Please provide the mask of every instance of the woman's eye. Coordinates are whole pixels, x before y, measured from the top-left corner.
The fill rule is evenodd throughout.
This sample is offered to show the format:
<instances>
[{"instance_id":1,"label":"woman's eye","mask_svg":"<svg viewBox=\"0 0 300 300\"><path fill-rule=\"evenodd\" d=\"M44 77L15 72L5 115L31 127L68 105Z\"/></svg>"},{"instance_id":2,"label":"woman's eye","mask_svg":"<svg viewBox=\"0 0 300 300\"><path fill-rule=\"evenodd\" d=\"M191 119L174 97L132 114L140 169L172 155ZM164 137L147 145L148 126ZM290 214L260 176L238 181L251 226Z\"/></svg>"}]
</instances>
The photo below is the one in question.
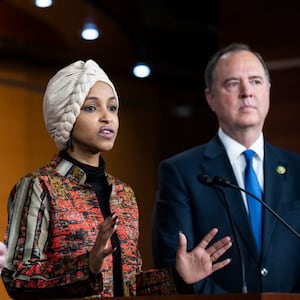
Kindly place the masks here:
<instances>
[{"instance_id":1,"label":"woman's eye","mask_svg":"<svg viewBox=\"0 0 300 300\"><path fill-rule=\"evenodd\" d=\"M112 105L110 106L109 107L109 111L114 112L118 110L118 109L116 105Z\"/></svg>"},{"instance_id":2,"label":"woman's eye","mask_svg":"<svg viewBox=\"0 0 300 300\"><path fill-rule=\"evenodd\" d=\"M94 111L97 109L93 106L87 106L83 108L85 109L83 110L88 111Z\"/></svg>"}]
</instances>

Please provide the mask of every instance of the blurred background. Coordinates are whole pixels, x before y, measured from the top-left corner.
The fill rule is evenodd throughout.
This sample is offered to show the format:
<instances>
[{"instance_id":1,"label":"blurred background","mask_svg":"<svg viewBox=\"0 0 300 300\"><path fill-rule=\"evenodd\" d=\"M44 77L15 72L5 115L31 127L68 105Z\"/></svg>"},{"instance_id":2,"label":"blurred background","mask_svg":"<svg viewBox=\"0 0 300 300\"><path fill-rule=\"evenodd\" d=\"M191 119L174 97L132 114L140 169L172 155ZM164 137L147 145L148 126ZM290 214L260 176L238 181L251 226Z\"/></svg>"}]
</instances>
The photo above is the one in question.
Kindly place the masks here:
<instances>
[{"instance_id":1,"label":"blurred background","mask_svg":"<svg viewBox=\"0 0 300 300\"><path fill-rule=\"evenodd\" d=\"M1 0L0 5L0 85L1 111L0 124L2 131L0 141L1 169L0 192L1 208L0 235L4 236L6 221L6 201L12 185L23 175L48 162L57 150L45 129L42 114L43 94L48 81L59 69L76 60L93 59L99 63L115 84L121 100L119 137L113 152L103 154L109 172L125 181L134 188L140 209L140 247L144 262L144 269L152 268L151 245L151 215L155 197L158 164L163 159L185 149L208 141L217 129L216 118L207 106L204 96L204 69L208 59L218 48L232 42L245 42L263 55L269 67L272 81L271 98L271 110L265 128L265 136L271 142L300 153L299 132L300 128L299 119L300 97L297 92L300 85L300 38L298 34L300 17L298 0L281 2L267 0L263 1L213 0L206 1L150 0L54 0L50 7L37 7L34 0ZM133 75L133 67L140 62L147 63L151 69L150 77L138 78ZM85 26L97 27L99 36L95 39L84 40L81 35ZM4 300L9 298L0 282L0 297Z\"/></svg>"}]
</instances>

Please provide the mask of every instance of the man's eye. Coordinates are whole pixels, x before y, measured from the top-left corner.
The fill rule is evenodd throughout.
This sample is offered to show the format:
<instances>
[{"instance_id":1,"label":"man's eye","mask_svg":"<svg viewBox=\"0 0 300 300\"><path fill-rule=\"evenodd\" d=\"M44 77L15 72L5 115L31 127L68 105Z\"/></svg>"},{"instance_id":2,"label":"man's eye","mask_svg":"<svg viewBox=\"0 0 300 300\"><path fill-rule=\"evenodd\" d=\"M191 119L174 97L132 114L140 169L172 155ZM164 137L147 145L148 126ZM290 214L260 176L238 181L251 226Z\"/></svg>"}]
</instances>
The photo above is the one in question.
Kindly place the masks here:
<instances>
[{"instance_id":1,"label":"man's eye","mask_svg":"<svg viewBox=\"0 0 300 300\"><path fill-rule=\"evenodd\" d=\"M238 83L237 81L229 81L231 82L227 82L226 87L231 88L229 87L233 87L239 84Z\"/></svg>"},{"instance_id":2,"label":"man's eye","mask_svg":"<svg viewBox=\"0 0 300 300\"><path fill-rule=\"evenodd\" d=\"M253 80L253 83L257 85L257 84L261 84L261 80Z\"/></svg>"}]
</instances>

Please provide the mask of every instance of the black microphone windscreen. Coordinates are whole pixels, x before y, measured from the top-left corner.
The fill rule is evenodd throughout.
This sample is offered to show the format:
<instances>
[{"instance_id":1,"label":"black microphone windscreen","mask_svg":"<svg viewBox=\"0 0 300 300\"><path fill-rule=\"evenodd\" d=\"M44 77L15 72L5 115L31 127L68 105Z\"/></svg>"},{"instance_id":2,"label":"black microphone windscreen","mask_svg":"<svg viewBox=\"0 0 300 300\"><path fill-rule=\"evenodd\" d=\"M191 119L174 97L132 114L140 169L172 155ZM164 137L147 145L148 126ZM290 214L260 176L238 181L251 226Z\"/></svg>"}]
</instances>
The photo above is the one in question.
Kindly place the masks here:
<instances>
[{"instance_id":1,"label":"black microphone windscreen","mask_svg":"<svg viewBox=\"0 0 300 300\"><path fill-rule=\"evenodd\" d=\"M206 174L199 174L197 177L198 181L203 184L206 185L212 185L213 183L213 181L211 177Z\"/></svg>"},{"instance_id":2,"label":"black microphone windscreen","mask_svg":"<svg viewBox=\"0 0 300 300\"><path fill-rule=\"evenodd\" d=\"M213 183L217 185L223 186L227 187L225 186L230 186L233 184L230 181L225 178L218 176L214 176L213 179Z\"/></svg>"}]
</instances>

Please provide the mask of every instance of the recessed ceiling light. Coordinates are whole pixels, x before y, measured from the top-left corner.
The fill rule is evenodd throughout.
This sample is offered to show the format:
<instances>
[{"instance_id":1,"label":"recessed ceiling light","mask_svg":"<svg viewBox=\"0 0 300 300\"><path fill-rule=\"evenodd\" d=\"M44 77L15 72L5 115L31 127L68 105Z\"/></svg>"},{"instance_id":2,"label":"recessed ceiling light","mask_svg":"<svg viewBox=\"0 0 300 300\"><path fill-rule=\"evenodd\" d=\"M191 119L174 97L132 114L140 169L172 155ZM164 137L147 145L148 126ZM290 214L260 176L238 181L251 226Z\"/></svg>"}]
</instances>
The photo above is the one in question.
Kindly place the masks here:
<instances>
[{"instance_id":1,"label":"recessed ceiling light","mask_svg":"<svg viewBox=\"0 0 300 300\"><path fill-rule=\"evenodd\" d=\"M81 37L86 40L94 40L98 38L99 36L99 32L97 26L93 23L86 23L81 33Z\"/></svg>"},{"instance_id":2,"label":"recessed ceiling light","mask_svg":"<svg viewBox=\"0 0 300 300\"><path fill-rule=\"evenodd\" d=\"M150 68L147 64L143 63L140 62L135 65L133 69L133 73L136 77L141 78L145 78L149 77L151 73L151 69Z\"/></svg>"},{"instance_id":3,"label":"recessed ceiling light","mask_svg":"<svg viewBox=\"0 0 300 300\"><path fill-rule=\"evenodd\" d=\"M40 8L46 8L52 6L53 2L52 0L35 0L35 6L39 7Z\"/></svg>"}]
</instances>

